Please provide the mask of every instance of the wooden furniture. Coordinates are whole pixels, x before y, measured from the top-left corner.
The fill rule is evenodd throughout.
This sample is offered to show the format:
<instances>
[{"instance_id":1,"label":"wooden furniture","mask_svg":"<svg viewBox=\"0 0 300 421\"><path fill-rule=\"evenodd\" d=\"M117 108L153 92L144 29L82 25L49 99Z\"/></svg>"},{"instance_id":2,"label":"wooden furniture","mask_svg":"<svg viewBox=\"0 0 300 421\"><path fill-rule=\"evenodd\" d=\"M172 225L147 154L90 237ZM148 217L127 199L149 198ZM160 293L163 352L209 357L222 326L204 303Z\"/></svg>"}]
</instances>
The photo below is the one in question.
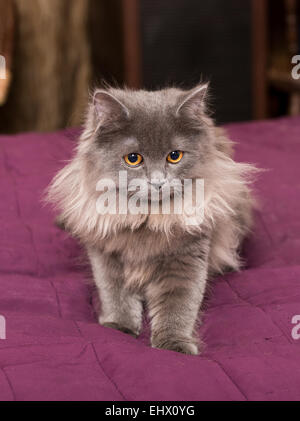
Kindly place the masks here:
<instances>
[{"instance_id":1,"label":"wooden furniture","mask_svg":"<svg viewBox=\"0 0 300 421\"><path fill-rule=\"evenodd\" d=\"M15 16L13 2L12 0L0 0L0 47L1 61L0 65L4 67L4 69L1 68L0 83L0 108L6 101L11 81L11 73L13 53L14 30L15 22Z\"/></svg>"},{"instance_id":2,"label":"wooden furniture","mask_svg":"<svg viewBox=\"0 0 300 421\"><path fill-rule=\"evenodd\" d=\"M130 87L144 87L148 89L156 89L168 85L177 85L188 89L203 80L211 80L211 95L216 119L219 123L252 119L251 70L251 0L230 0L215 2L208 0L190 0L186 1L178 0L122 0L122 12L123 32L122 53L124 69L124 83Z\"/></svg>"},{"instance_id":3,"label":"wooden furniture","mask_svg":"<svg viewBox=\"0 0 300 421\"><path fill-rule=\"evenodd\" d=\"M287 114L292 115L300 113L300 80L293 79L291 75L292 67L291 58L295 55L300 53L300 16L300 0L251 0L249 10L250 14L251 46L251 70L250 74L252 89L252 99L248 98L252 110L248 118L261 119ZM126 85L134 87L149 85L147 73L147 60L154 54L157 63L159 56L159 50L165 48L163 36L168 37L168 42L173 37L176 42L168 47L173 52L176 48L179 54L184 54L180 47L175 35L171 35L171 28L167 34L157 27L162 24L177 27L176 12L181 6L179 2L175 0L172 4L172 19L164 18L164 14L168 13L167 5L168 1L158 5L160 13L153 13L157 26L156 30L161 30L161 42L156 53L147 48L147 43L145 39L145 32L150 31L151 27L143 10L151 15L152 11L157 5L157 1L139 0L123 0L123 22L124 44L123 53L125 70L124 71L124 81ZM206 51L202 51L203 45L199 45L199 53L203 55L203 62L198 68L203 67L204 71L211 72L213 80L216 72L213 66L206 63L210 58ZM152 61L151 77L156 81L164 78L164 71L160 70L159 76L155 68L155 60ZM245 81L237 80L244 92L249 75L244 70L244 77ZM245 51L248 49L247 38L244 34L237 42L241 43ZM182 55L178 61L177 73L182 75L180 65L186 58ZM164 55L170 55L169 50L161 53L160 65L164 67ZM208 7L203 1L204 8L199 4L198 13L204 13ZM231 20L224 7L224 22ZM245 27L242 31L247 32L247 20L241 21ZM214 41L207 27L208 40ZM188 31L194 29L187 27L184 36L188 38ZM236 63L232 62L232 73L235 72ZM232 54L234 50L233 45L228 55L234 58ZM199 42L199 36L194 33L195 42ZM236 5L231 12L238 13ZM241 55L241 61L246 59L246 55ZM220 95L226 95L225 90L220 91ZM176 71L170 68L168 71L172 74ZM247 10L247 1L243 5ZM185 15L186 20L191 19ZM218 58L214 59L218 64ZM194 70L191 66L191 74Z\"/></svg>"},{"instance_id":4,"label":"wooden furniture","mask_svg":"<svg viewBox=\"0 0 300 421\"><path fill-rule=\"evenodd\" d=\"M253 95L253 119L262 119L267 117L267 71L266 73L267 65L267 47L268 43L267 24L267 0L252 0L252 81L253 85L252 89Z\"/></svg>"},{"instance_id":5,"label":"wooden furniture","mask_svg":"<svg viewBox=\"0 0 300 421\"><path fill-rule=\"evenodd\" d=\"M143 82L142 78L141 33L140 10L140 4L139 0L122 0L122 10L124 35L123 42L124 72L124 80L126 85L134 88L138 88L142 87Z\"/></svg>"},{"instance_id":6,"label":"wooden furniture","mask_svg":"<svg viewBox=\"0 0 300 421\"><path fill-rule=\"evenodd\" d=\"M300 0L252 0L252 14L253 76L253 90L254 118L260 119L270 117L274 117L285 114L292 115L300 114L300 79L293 79L292 74L292 69L295 64L292 63L292 57L300 53Z\"/></svg>"}]
</instances>

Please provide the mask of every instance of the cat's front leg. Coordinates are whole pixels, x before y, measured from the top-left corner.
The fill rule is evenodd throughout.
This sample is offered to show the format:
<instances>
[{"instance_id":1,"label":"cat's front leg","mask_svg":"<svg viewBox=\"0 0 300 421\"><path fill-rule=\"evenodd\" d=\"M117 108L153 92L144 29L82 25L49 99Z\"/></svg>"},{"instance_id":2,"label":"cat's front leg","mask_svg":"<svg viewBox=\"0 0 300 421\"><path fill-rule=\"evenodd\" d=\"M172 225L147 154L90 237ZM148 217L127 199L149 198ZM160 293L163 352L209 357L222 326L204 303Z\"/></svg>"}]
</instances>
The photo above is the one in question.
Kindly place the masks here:
<instances>
[{"instance_id":1,"label":"cat's front leg","mask_svg":"<svg viewBox=\"0 0 300 421\"><path fill-rule=\"evenodd\" d=\"M199 339L196 338L194 332L200 306L202 302L207 279L207 259L202 256L196 255L195 256L187 255L168 260L162 266L159 280L154 281L148 285L146 295L150 318L151 318L151 343L153 347L158 348L171 350L187 354L197 355L199 352Z\"/></svg>"},{"instance_id":2,"label":"cat's front leg","mask_svg":"<svg viewBox=\"0 0 300 421\"><path fill-rule=\"evenodd\" d=\"M141 298L138 294L134 294L124 286L123 269L121 264L117 257L112 256L103 256L98 250L90 249L88 253L91 263L95 282L99 292L101 307L99 322L102 326L113 328L132 335L133 336L138 336L140 332L142 321L142 302Z\"/></svg>"}]
</instances>

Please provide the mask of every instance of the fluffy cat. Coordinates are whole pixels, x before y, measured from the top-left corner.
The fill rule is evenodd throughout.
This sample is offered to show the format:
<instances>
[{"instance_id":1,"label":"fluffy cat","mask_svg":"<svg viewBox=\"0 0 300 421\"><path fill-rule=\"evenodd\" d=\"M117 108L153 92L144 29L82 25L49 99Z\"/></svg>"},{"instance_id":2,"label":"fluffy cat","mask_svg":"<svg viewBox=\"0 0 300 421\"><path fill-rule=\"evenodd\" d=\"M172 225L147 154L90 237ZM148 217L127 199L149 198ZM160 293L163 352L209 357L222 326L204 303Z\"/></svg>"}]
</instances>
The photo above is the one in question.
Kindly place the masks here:
<instances>
[{"instance_id":1,"label":"fluffy cat","mask_svg":"<svg viewBox=\"0 0 300 421\"><path fill-rule=\"evenodd\" d=\"M90 103L83 132L74 157L69 164L60 171L51 184L48 196L49 200L57 204L60 211L59 221L84 244L91 263L94 278L101 300L100 324L137 336L141 331L143 302L148 310L151 322L151 343L153 347L167 349L189 354L197 354L199 350L199 341L195 332L197 317L209 276L229 269L238 270L241 264L238 252L241 242L250 229L253 203L249 186L254 169L251 165L234 162L232 143L223 131L215 126L206 109L207 85L200 85L189 91L172 88L154 92L126 90L111 88L95 91ZM130 214L102 215L95 211L100 192L95 189L99 179L108 178L116 182L118 192L118 175L120 171L127 171L128 182L138 177L160 192L175 179L204 179L205 185L204 206L204 217L193 225L189 225L185 214ZM148 200L148 192L140 191L140 197Z\"/></svg>"}]
</instances>

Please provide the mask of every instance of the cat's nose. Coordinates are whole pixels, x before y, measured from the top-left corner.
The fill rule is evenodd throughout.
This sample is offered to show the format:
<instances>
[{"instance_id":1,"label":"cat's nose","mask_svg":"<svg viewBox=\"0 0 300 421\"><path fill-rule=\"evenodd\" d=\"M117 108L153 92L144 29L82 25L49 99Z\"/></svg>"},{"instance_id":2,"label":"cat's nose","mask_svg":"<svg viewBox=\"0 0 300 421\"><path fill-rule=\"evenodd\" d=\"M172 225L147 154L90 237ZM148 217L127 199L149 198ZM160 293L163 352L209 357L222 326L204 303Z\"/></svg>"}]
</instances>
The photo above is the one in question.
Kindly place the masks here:
<instances>
[{"instance_id":1,"label":"cat's nose","mask_svg":"<svg viewBox=\"0 0 300 421\"><path fill-rule=\"evenodd\" d=\"M153 170L150 177L150 183L156 190L160 190L167 180L165 174L164 175L163 171L157 170Z\"/></svg>"},{"instance_id":2,"label":"cat's nose","mask_svg":"<svg viewBox=\"0 0 300 421\"><path fill-rule=\"evenodd\" d=\"M165 183L166 183L166 179L161 179L163 180L151 180L151 183L150 183L155 189L160 190Z\"/></svg>"}]
</instances>

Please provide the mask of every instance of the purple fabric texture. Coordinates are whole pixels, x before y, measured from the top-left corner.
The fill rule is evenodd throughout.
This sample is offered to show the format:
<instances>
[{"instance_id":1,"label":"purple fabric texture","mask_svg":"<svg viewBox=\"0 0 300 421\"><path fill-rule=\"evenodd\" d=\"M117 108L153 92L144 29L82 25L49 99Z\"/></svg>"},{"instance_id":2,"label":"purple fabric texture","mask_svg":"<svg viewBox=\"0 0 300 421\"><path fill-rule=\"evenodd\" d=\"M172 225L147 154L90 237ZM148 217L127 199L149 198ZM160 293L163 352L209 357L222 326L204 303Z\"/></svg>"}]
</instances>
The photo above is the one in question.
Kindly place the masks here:
<instances>
[{"instance_id":1,"label":"purple fabric texture","mask_svg":"<svg viewBox=\"0 0 300 421\"><path fill-rule=\"evenodd\" d=\"M55 173L72 154L76 130L51 134L29 134L0 137L0 314L6 318L6 340L0 340L0 400L300 400L300 341L292 338L292 317L300 312L300 117L270 121L227 125L231 138L237 142L237 160L251 162L269 170L261 174L255 185L261 208L256 213L254 234L245 244L246 268L239 273L230 273L213 280L204 307L203 325L198 329L207 346L201 356L187 356L168 351L152 349L149 345L149 329L147 322L140 339L98 325L93 309L88 269L82 263L82 251L76 242L53 225L54 214L51 208L41 203L42 193Z\"/></svg>"}]
</instances>

